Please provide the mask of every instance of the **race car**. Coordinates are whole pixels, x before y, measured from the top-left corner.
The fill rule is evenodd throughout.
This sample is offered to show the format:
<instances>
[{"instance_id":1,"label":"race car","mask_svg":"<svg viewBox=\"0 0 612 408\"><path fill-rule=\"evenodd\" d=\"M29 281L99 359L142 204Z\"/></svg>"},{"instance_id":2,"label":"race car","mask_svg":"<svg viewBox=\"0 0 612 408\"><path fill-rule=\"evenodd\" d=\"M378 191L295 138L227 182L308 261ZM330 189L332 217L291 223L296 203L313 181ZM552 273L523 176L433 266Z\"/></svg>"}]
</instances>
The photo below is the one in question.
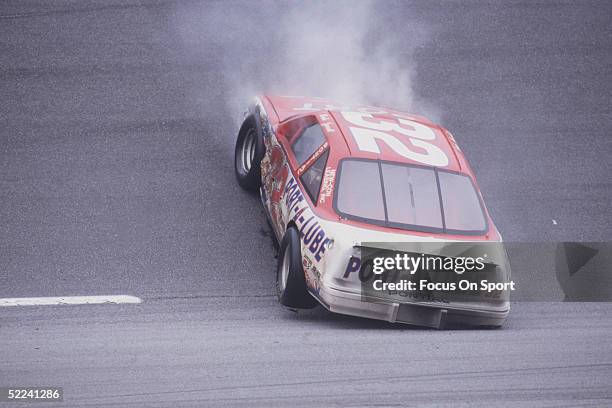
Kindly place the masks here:
<instances>
[{"instance_id":1,"label":"race car","mask_svg":"<svg viewBox=\"0 0 612 408\"><path fill-rule=\"evenodd\" d=\"M481 326L501 326L509 313L510 305L508 296L479 296L477 301L450 298L375 296L365 297L361 263L364 250L388 243L448 244L457 242L480 243L500 243L502 239L485 206L473 172L451 132L423 117L376 106L349 106L323 98L259 95L248 109L238 133L235 149L235 174L240 187L259 194L270 225L279 244L276 290L280 303L291 309L312 308L319 303L332 312L381 320L442 328L450 323ZM506 279L510 273L507 265L502 261L492 265L499 271L501 266Z\"/></svg>"}]
</instances>

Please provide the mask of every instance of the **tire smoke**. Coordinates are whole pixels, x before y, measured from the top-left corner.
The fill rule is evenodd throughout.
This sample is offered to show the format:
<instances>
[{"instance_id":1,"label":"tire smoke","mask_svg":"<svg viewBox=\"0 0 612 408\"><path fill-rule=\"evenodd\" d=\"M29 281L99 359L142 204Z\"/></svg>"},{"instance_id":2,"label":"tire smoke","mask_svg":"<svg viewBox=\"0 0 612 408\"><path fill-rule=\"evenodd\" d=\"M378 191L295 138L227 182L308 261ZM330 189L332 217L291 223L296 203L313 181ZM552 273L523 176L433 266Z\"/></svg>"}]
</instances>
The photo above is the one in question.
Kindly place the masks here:
<instances>
[{"instance_id":1,"label":"tire smoke","mask_svg":"<svg viewBox=\"0 0 612 408\"><path fill-rule=\"evenodd\" d=\"M427 103L418 98L414 89L416 67L414 54L417 49L425 44L430 36L424 25L398 18L392 3L368 1L336 1L332 2L255 2L235 3L224 2L182 6L177 12L177 28L189 52L203 60L221 50L223 71L216 74L221 85L219 98L225 100L228 111L237 120L252 96L259 93L324 97L348 104L367 104L387 106L432 116L437 119L437 112ZM201 89L205 96L197 96L201 101L214 96Z\"/></svg>"}]
</instances>

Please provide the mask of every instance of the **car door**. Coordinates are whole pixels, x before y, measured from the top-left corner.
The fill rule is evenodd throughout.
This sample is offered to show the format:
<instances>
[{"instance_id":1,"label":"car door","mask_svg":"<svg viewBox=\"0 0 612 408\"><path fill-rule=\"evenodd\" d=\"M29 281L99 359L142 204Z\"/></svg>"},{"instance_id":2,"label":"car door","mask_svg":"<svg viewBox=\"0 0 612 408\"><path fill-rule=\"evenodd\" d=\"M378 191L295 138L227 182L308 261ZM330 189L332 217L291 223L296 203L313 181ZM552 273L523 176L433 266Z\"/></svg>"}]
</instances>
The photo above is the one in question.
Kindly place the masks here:
<instances>
[{"instance_id":1,"label":"car door","mask_svg":"<svg viewBox=\"0 0 612 408\"><path fill-rule=\"evenodd\" d=\"M299 201L300 207L307 204L311 209L315 207L325 164L327 160L328 148L328 143L322 128L313 116L311 121L306 123L294 137L289 140L291 147L287 150L288 164L290 168L289 179L285 184L285 188L282 197L287 205L282 208L283 225L287 225L293 215L291 211L296 212L297 210L293 204L291 197L285 197L288 193L289 182L297 184L301 198ZM296 189L292 189L294 195Z\"/></svg>"},{"instance_id":2,"label":"car door","mask_svg":"<svg viewBox=\"0 0 612 408\"><path fill-rule=\"evenodd\" d=\"M283 195L288 179L302 176L327 147L325 136L315 116L306 116L289 120L278 127L276 134L277 138L269 153L270 167L268 179L263 182L268 185L269 196L268 205L269 212L277 237L282 238L288 221L286 208L283 212L282 203ZM313 173L309 172L306 177L311 181ZM310 181L309 187L314 184Z\"/></svg>"}]
</instances>

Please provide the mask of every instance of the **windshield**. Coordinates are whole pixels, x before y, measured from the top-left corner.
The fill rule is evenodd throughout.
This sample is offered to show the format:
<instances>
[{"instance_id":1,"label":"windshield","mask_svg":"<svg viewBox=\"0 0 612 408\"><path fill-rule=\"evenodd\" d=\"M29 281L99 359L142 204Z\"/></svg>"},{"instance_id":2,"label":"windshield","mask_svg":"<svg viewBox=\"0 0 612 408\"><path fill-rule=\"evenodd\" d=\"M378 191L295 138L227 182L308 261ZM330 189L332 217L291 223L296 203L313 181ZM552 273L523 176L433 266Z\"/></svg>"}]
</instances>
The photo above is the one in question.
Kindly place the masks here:
<instances>
[{"instance_id":1,"label":"windshield","mask_svg":"<svg viewBox=\"0 0 612 408\"><path fill-rule=\"evenodd\" d=\"M383 162L371 160L348 159L341 161L339 179L336 195L336 209L340 215L376 224L415 230L470 234L483 233L486 229L486 221L480 201L471 179L466 175L440 170L435 168Z\"/></svg>"}]
</instances>

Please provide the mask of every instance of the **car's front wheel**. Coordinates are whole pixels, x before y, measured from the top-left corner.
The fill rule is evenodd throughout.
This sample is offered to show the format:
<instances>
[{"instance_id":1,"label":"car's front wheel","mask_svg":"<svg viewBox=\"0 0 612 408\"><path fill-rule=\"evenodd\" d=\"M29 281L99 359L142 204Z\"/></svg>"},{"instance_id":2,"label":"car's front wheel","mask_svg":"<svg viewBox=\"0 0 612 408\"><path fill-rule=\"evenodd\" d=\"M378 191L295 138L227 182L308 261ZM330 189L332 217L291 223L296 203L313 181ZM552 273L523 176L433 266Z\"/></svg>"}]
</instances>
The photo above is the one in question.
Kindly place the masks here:
<instances>
[{"instance_id":1,"label":"car's front wheel","mask_svg":"<svg viewBox=\"0 0 612 408\"><path fill-rule=\"evenodd\" d=\"M301 251L298 231L294 227L289 227L286 232L281 242L278 260L276 285L278 298L280 303L290 308L305 309L309 309L315 307L318 303L309 293L306 285L304 272L301 259Z\"/></svg>"},{"instance_id":2,"label":"car's front wheel","mask_svg":"<svg viewBox=\"0 0 612 408\"><path fill-rule=\"evenodd\" d=\"M261 131L261 126L258 124L256 116L252 115L245 119L240 129L235 148L235 172L237 180L241 187L247 190L253 191L257 191L261 185L261 171L260 166L264 153L264 146Z\"/></svg>"}]
</instances>

